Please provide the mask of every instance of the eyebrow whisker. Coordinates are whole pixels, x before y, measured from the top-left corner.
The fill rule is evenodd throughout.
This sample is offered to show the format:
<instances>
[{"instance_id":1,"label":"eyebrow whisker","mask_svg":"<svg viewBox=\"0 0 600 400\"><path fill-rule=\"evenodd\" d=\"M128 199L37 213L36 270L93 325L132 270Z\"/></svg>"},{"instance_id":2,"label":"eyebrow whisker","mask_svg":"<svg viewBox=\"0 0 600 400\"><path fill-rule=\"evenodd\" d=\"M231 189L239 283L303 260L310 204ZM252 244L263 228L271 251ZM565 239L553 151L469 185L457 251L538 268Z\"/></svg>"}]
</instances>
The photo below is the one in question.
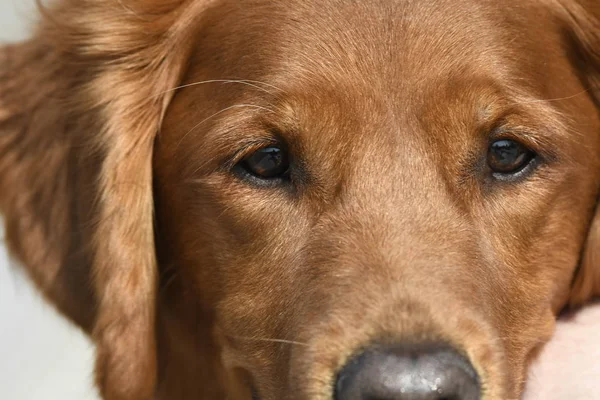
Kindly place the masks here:
<instances>
[{"instance_id":1,"label":"eyebrow whisker","mask_svg":"<svg viewBox=\"0 0 600 400\"><path fill-rule=\"evenodd\" d=\"M308 343L298 341L282 339L255 337L232 335L227 335L229 338L242 340L253 341L257 341L277 343L294 345L307 347Z\"/></svg>"},{"instance_id":2,"label":"eyebrow whisker","mask_svg":"<svg viewBox=\"0 0 600 400\"><path fill-rule=\"evenodd\" d=\"M259 84L281 91L280 89L272 85L263 82L257 81L248 80L228 79L213 79L211 80L207 80L195 82L178 86L159 93L155 96L157 97L176 90L207 84L212 83L222 83L224 84L237 83L249 86L269 94L271 94L271 92L264 88L258 85Z\"/></svg>"},{"instance_id":3,"label":"eyebrow whisker","mask_svg":"<svg viewBox=\"0 0 600 400\"><path fill-rule=\"evenodd\" d=\"M558 98L544 99L534 99L528 100L518 101L511 103L510 104L510 105L531 104L540 103L551 102L568 100L574 98L590 91L591 89L592 88L588 88L575 94L568 96Z\"/></svg>"}]
</instances>

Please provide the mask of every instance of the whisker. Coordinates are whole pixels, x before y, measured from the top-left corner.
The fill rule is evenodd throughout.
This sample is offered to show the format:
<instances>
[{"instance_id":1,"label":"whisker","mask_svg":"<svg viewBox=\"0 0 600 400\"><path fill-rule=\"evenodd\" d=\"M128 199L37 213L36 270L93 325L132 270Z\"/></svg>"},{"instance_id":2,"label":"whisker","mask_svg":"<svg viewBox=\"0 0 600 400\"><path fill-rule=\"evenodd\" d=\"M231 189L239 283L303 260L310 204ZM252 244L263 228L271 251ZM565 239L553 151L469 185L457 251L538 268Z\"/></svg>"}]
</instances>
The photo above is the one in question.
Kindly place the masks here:
<instances>
[{"instance_id":1,"label":"whisker","mask_svg":"<svg viewBox=\"0 0 600 400\"><path fill-rule=\"evenodd\" d=\"M581 95L590 91L592 89L588 88L575 94L569 96L557 98L545 99L534 99L530 100L518 101L510 104L513 105L526 104L543 103L548 102L561 101L571 99Z\"/></svg>"},{"instance_id":2,"label":"whisker","mask_svg":"<svg viewBox=\"0 0 600 400\"><path fill-rule=\"evenodd\" d=\"M257 341L277 343L295 345L308 347L308 343L296 341L283 339L278 339L266 338L256 337L238 336L228 335L229 338L235 339L253 341Z\"/></svg>"},{"instance_id":3,"label":"whisker","mask_svg":"<svg viewBox=\"0 0 600 400\"><path fill-rule=\"evenodd\" d=\"M133 9L124 3L123 0L116 0L117 3L127 12L131 14L137 18L142 21L148 22L148 20L143 18Z\"/></svg>"},{"instance_id":4,"label":"whisker","mask_svg":"<svg viewBox=\"0 0 600 400\"><path fill-rule=\"evenodd\" d=\"M159 93L155 96L158 97L167 93L181 89L190 87L212 83L222 83L226 84L231 83L237 83L249 86L269 94L272 93L257 84L261 84L279 90L279 89L271 85L258 81L245 80L227 79L214 79L212 80L207 80L195 82L178 86Z\"/></svg>"},{"instance_id":5,"label":"whisker","mask_svg":"<svg viewBox=\"0 0 600 400\"><path fill-rule=\"evenodd\" d=\"M160 271L159 280L161 281L160 286L160 292L164 292L175 282L178 277L178 272L174 265L168 265L164 270Z\"/></svg>"},{"instance_id":6,"label":"whisker","mask_svg":"<svg viewBox=\"0 0 600 400\"><path fill-rule=\"evenodd\" d=\"M243 82L247 82L255 84L258 84L269 87L278 91L279 92L284 93L286 92L282 89L272 84L267 83L262 81L254 80L242 80Z\"/></svg>"}]
</instances>

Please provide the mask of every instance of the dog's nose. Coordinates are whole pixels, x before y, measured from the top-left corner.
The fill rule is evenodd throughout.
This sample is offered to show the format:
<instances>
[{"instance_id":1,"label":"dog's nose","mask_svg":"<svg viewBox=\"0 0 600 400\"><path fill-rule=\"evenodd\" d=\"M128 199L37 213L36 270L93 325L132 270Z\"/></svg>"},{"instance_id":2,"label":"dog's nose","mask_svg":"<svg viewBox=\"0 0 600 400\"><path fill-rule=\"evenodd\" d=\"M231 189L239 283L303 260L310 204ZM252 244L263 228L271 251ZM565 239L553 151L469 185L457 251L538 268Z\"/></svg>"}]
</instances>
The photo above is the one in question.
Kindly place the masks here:
<instances>
[{"instance_id":1,"label":"dog's nose","mask_svg":"<svg viewBox=\"0 0 600 400\"><path fill-rule=\"evenodd\" d=\"M420 345L409 346L377 347L371 348L354 358L342 369L337 378L335 393L335 400L478 400L480 396L480 387L477 373L467 359L449 346L436 344Z\"/></svg>"}]
</instances>

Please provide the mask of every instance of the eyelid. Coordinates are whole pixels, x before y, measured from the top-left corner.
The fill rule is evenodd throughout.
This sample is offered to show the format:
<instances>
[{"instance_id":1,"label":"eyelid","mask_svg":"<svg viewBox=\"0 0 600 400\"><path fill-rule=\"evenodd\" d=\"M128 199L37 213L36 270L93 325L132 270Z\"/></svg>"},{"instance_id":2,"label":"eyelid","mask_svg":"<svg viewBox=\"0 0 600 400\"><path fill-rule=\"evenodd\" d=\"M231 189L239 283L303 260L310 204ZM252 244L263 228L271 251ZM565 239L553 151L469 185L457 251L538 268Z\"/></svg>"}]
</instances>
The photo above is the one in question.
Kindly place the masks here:
<instances>
[{"instance_id":1,"label":"eyelid","mask_svg":"<svg viewBox=\"0 0 600 400\"><path fill-rule=\"evenodd\" d=\"M490 143L500 140L512 140L520 143L530 148L535 151L539 144L531 134L523 127L515 127L502 126L494 128L489 135L489 139Z\"/></svg>"},{"instance_id":2,"label":"eyelid","mask_svg":"<svg viewBox=\"0 0 600 400\"><path fill-rule=\"evenodd\" d=\"M487 138L487 146L498 140L512 140L520 143L526 147L547 162L553 162L561 158L560 149L550 142L550 135L546 132L540 133L539 129L545 128L535 128L518 124L512 124L504 120L489 131ZM551 133L551 128L547 130Z\"/></svg>"},{"instance_id":3,"label":"eyelid","mask_svg":"<svg viewBox=\"0 0 600 400\"><path fill-rule=\"evenodd\" d=\"M224 161L225 168L229 170L253 152L261 148L272 146L275 146L280 148L287 153L290 154L290 145L280 130L276 128L267 126L259 130L259 135L247 138L244 142L240 143L238 149Z\"/></svg>"},{"instance_id":4,"label":"eyelid","mask_svg":"<svg viewBox=\"0 0 600 400\"><path fill-rule=\"evenodd\" d=\"M259 149L271 146L275 146L282 147L279 141L275 138L266 138L264 139L255 139L247 143L237 150L233 155L229 157L225 164L225 168L229 170L243 160L243 159Z\"/></svg>"}]
</instances>

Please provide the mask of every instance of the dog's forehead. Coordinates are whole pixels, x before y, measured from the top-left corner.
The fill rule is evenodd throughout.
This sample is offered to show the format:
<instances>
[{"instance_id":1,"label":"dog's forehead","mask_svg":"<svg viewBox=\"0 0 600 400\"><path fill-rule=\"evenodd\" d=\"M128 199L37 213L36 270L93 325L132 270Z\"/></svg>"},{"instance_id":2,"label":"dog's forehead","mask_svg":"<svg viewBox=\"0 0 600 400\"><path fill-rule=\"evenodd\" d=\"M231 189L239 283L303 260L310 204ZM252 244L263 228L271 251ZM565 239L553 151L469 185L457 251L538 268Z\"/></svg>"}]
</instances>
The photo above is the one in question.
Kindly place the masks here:
<instances>
[{"instance_id":1,"label":"dog's forehead","mask_svg":"<svg viewBox=\"0 0 600 400\"><path fill-rule=\"evenodd\" d=\"M482 1L464 1L459 8L453 1L386 1L376 6L370 2L330 1L278 10L282 19L269 28L276 32L261 44L261 52L269 53L265 74L259 78L282 89L288 108L300 122L303 134L310 137L310 145L316 154L339 147L341 157L347 157L353 149L368 154L361 145L377 148L381 158L390 157L401 160L406 152L425 153L432 150L424 143L444 139L438 135L430 135L428 120L434 110L438 110L437 119L446 119L439 113L450 112L472 122L483 115L495 89L492 83L503 81L508 52L509 32L503 25L503 15ZM339 141L339 133L344 135L345 140ZM439 104L447 104L446 109L440 109ZM355 145L349 150L348 141Z\"/></svg>"},{"instance_id":2,"label":"dog's forehead","mask_svg":"<svg viewBox=\"0 0 600 400\"><path fill-rule=\"evenodd\" d=\"M514 27L508 28L507 16L485 0L461 2L459 8L454 1L406 1L384 0L377 3L336 0L324 2L299 2L293 7L269 1L248 11L251 24L237 28L242 39L227 42L243 43L244 63L234 63L232 76L250 78L269 83L282 90L292 110L308 105L312 112L331 114L326 117L335 117L335 107L342 118L362 115L363 124L379 114L388 114L387 118L405 125L430 103L452 96L459 97L464 93L470 93L481 82L504 81L510 67L510 43L514 38ZM273 20L264 26L256 24L266 13ZM241 49L231 51L239 54ZM226 59L236 58L233 54Z\"/></svg>"},{"instance_id":3,"label":"dog's forehead","mask_svg":"<svg viewBox=\"0 0 600 400\"><path fill-rule=\"evenodd\" d=\"M432 145L441 149L469 148L469 136L480 118L489 116L490 104L503 96L503 88L516 80L533 81L526 76L542 69L531 67L544 62L537 51L520 51L521 57L514 57L515 46L528 46L535 41L513 11L518 4L520 13L532 12L534 5L509 1L503 8L488 0L464 0L458 5L450 0L356 2L347 0L312 2L293 0L289 3L255 0L250 4L225 1L206 20L211 22L198 38L196 58L191 61L193 73L188 82L230 79L243 80L251 85L228 85L225 90L213 91L217 86L194 87L188 95L204 90L219 117L224 118L232 104L257 104L266 110L276 109L279 113L272 113L271 126L282 126L275 119L285 113L285 119L294 122L289 133L299 133L308 155L314 160L327 158L332 163L361 154L373 154L376 148L380 158L404 160L407 153L433 156ZM258 107L234 107L234 113L255 112ZM465 124L450 137L443 132ZM453 141L442 146L435 145L449 138ZM377 162L360 164L377 166Z\"/></svg>"},{"instance_id":4,"label":"dog's forehead","mask_svg":"<svg viewBox=\"0 0 600 400\"><path fill-rule=\"evenodd\" d=\"M485 0L473 1L461 1L458 8L455 1L406 1L384 0L376 4L372 2L337 1L318 2L303 6L282 8L271 27L273 34L263 36L264 42L259 45L266 52L274 50L268 61L277 60L276 69L289 81L290 74L295 74L308 80L320 80L324 83L344 84L343 79L351 79L353 86L361 83L375 88L382 93L410 96L414 96L419 87L450 71L473 69L484 71L494 64L498 70L498 58L507 55L503 45L514 39L515 33L508 16L497 7L490 7Z\"/></svg>"},{"instance_id":5,"label":"dog's forehead","mask_svg":"<svg viewBox=\"0 0 600 400\"><path fill-rule=\"evenodd\" d=\"M383 89L415 88L415 82L469 65L481 70L494 62L494 57L502 56L503 44L515 41L514 10L510 0L501 8L490 0L464 0L458 4L451 0L422 0L418 1L382 0L363 2L344 0L333 0L318 2L295 0L280 2L254 0L250 2L225 1L210 21L204 45L209 45L204 55L221 63L222 73L231 68L238 69L230 72L280 75L283 82L290 82L294 77L333 82L336 77L352 78L355 84L362 82ZM517 12L528 12L532 7L522 6ZM244 62L240 63L241 52Z\"/></svg>"}]
</instances>

